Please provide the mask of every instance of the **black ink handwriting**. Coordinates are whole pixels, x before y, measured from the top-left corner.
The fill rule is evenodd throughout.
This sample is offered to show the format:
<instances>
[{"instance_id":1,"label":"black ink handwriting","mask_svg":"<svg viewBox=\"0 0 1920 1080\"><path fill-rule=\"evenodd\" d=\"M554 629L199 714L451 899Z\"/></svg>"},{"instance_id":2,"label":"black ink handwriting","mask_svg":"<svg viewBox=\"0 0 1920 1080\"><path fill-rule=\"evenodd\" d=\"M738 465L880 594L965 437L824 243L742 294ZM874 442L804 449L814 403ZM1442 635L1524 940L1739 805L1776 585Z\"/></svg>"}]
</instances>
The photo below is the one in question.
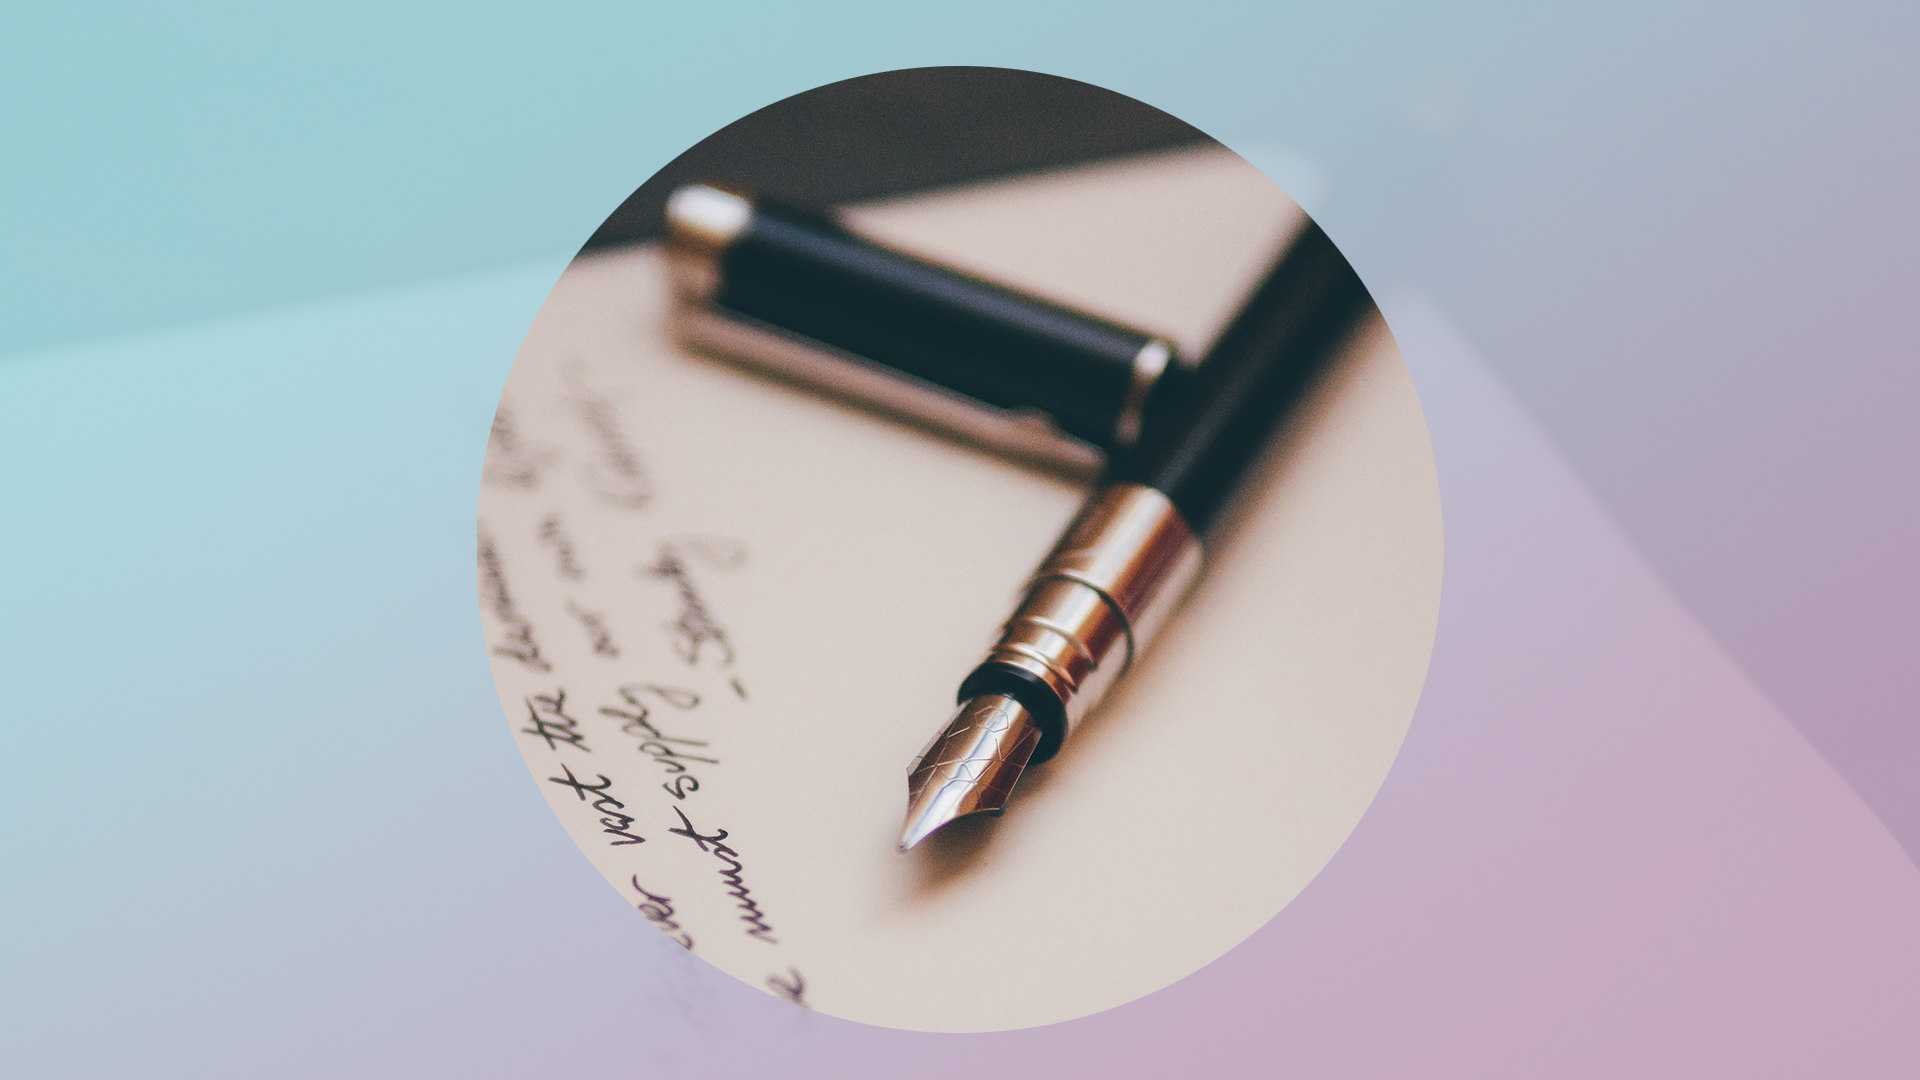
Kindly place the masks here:
<instances>
[{"instance_id":1,"label":"black ink handwriting","mask_svg":"<svg viewBox=\"0 0 1920 1080\"><path fill-rule=\"evenodd\" d=\"M491 427L483 472L483 481L494 486L531 490L538 488L542 472L556 460L559 454L550 447L530 444L520 437L511 412L504 401L497 410Z\"/></svg>"},{"instance_id":2,"label":"black ink handwriting","mask_svg":"<svg viewBox=\"0 0 1920 1080\"><path fill-rule=\"evenodd\" d=\"M795 968L789 966L786 979L777 974L768 976L765 981L766 985L777 994L794 1004L806 1008L810 1008L803 999L806 987L805 980Z\"/></svg>"},{"instance_id":3,"label":"black ink handwriting","mask_svg":"<svg viewBox=\"0 0 1920 1080\"><path fill-rule=\"evenodd\" d=\"M587 632L595 654L611 658L618 658L619 652L603 614L581 608L574 601L568 600L568 609L580 622Z\"/></svg>"},{"instance_id":4,"label":"black ink handwriting","mask_svg":"<svg viewBox=\"0 0 1920 1080\"><path fill-rule=\"evenodd\" d=\"M772 936L773 932L757 902L751 898L750 890L744 883L742 874L743 866L736 851L722 842L728 837L728 831L723 829L711 835L700 834L678 806L673 809L682 822L682 828L669 828L669 833L689 838L703 851L713 853L723 864L720 874L729 894L739 901L737 908L745 912L740 920L748 925L747 936L772 944L778 944Z\"/></svg>"},{"instance_id":5,"label":"black ink handwriting","mask_svg":"<svg viewBox=\"0 0 1920 1080\"><path fill-rule=\"evenodd\" d=\"M528 708L532 726L519 731L543 738L551 750L563 743L585 752L591 752L584 740L584 733L578 729L578 720L564 713L566 692L562 688L551 695L536 695L523 699Z\"/></svg>"},{"instance_id":6,"label":"black ink handwriting","mask_svg":"<svg viewBox=\"0 0 1920 1080\"><path fill-rule=\"evenodd\" d=\"M570 536L563 526L560 515L556 510L544 516L540 524L539 537L542 544L554 550L558 572L564 577L576 581L583 580L586 575L584 569L579 563L577 551Z\"/></svg>"},{"instance_id":7,"label":"black ink handwriting","mask_svg":"<svg viewBox=\"0 0 1920 1080\"><path fill-rule=\"evenodd\" d=\"M603 706L598 710L602 715L622 721L622 732L641 740L637 747L639 751L654 758L672 778L661 787L679 800L699 789L699 780L688 773L688 762L719 764L718 759L689 753L681 747L708 747L709 741L670 736L663 732L652 719L652 712L641 697L648 692L678 708L686 709L698 704L699 698L690 691L649 685L625 685L618 689L624 703L619 706Z\"/></svg>"},{"instance_id":8,"label":"black ink handwriting","mask_svg":"<svg viewBox=\"0 0 1920 1080\"><path fill-rule=\"evenodd\" d=\"M644 507L653 497L653 482L641 458L628 441L613 403L604 396L576 382L573 403L579 415L598 440L599 458L583 466L583 475L588 488L604 502L623 509L635 510Z\"/></svg>"},{"instance_id":9,"label":"black ink handwriting","mask_svg":"<svg viewBox=\"0 0 1920 1080\"><path fill-rule=\"evenodd\" d=\"M644 838L630 831L635 818L618 812L625 808L625 804L608 793L613 781L603 774L598 774L599 784L588 784L580 780L563 764L564 778L548 778L550 782L573 788L580 801L587 801L589 793L595 796L592 804L595 811L604 815L600 820L604 832L616 836L610 846L634 845L646 842Z\"/></svg>"},{"instance_id":10,"label":"black ink handwriting","mask_svg":"<svg viewBox=\"0 0 1920 1080\"><path fill-rule=\"evenodd\" d=\"M711 563L715 550L734 557L723 566L738 566L744 559L744 549L735 543L730 549L717 545L733 543L715 538L699 538L694 541L667 541L660 545L657 560L644 571L651 576L668 580L674 584L680 600L680 614L668 627L674 650L691 666L698 666L705 655L715 656L720 667L731 667L736 655L726 630L714 617L693 578L682 552L683 547Z\"/></svg>"},{"instance_id":11,"label":"black ink handwriting","mask_svg":"<svg viewBox=\"0 0 1920 1080\"><path fill-rule=\"evenodd\" d=\"M690 950L694 947L692 939L673 918L674 910L670 898L652 893L640 884L636 874L631 878L633 886L644 899L637 905L639 911L650 921L668 935L670 939Z\"/></svg>"},{"instance_id":12,"label":"black ink handwriting","mask_svg":"<svg viewBox=\"0 0 1920 1080\"><path fill-rule=\"evenodd\" d=\"M478 563L485 604L503 625L503 640L491 648L494 654L514 659L531 669L542 673L552 671L552 664L542 656L530 623L519 611L510 594L496 545L491 535L482 528L478 541Z\"/></svg>"}]
</instances>

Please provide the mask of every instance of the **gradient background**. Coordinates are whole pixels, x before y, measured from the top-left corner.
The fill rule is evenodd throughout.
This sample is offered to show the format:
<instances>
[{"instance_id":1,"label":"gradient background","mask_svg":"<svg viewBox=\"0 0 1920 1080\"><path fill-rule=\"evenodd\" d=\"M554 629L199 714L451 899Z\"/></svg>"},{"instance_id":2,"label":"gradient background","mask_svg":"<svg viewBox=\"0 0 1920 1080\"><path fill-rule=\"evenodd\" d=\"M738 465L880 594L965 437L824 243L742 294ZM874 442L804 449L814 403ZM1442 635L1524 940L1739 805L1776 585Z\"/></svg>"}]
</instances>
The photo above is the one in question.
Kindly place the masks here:
<instances>
[{"instance_id":1,"label":"gradient background","mask_svg":"<svg viewBox=\"0 0 1920 1080\"><path fill-rule=\"evenodd\" d=\"M961 1044L853 1027L777 1007L661 944L593 874L540 803L502 731L477 632L470 562L477 473L487 420L520 337L567 257L634 185L695 140L752 109L820 83L892 67L959 63L1033 68L1109 86L1176 114L1266 167L1326 227L1374 289L1422 378L1415 340L1484 360L1501 386L1422 382L1448 501L1450 603L1464 574L1520 574L1491 554L1552 500L1470 462L1478 433L1448 429L1446 393L1503 402L1561 452L1555 537L1612 535L1702 634L1659 679L1628 677L1622 709L1668 700L1732 719L1776 707L1803 739L1774 749L1828 775L1880 823L1833 805L1780 823L1845 819L1846 844L1803 835L1809 881L1880 867L1872 928L1898 939L1832 941L1837 907L1767 931L1810 955L1909 957L1920 937L1911 858L1920 848L1920 742L1911 676L1920 646L1920 500L1915 497L1920 192L1920 16L1903 7L1660 4L1547 14L1529 6L994 4L910 11L893 4L573 6L524 11L344 3L303 11L206 4L164 11L79 4L0 15L0 460L4 460L0 664L9 701L0 945L0 1044L19 1075L703 1074L758 1036L768 1069L827 1076L947 1059ZM1812 1023L1786 1054L1779 1015L1728 1009L1692 1041L1599 1000L1579 1030L1507 1010L1516 1040L1489 1057L1497 1029L1428 998L1419 1022L1381 1023L1381 1044L1301 1041L1394 994L1294 985L1283 966L1244 973L1262 936L1164 997L1191 1024L1124 1040L1098 1017L964 1051L1125 1071L1292 1063L1315 1074L1563 1075L1607 1069L1698 1076L1719 1071L1700 1048L1751 1044L1741 1072L1911 1075L1920 1052L1856 1014L1854 1030ZM1464 716L1521 723L1526 698L1488 692L1518 615L1452 604L1408 755ZM1368 834L1441 797L1439 768L1398 768L1347 852L1269 931L1409 867ZM1729 1001L1773 965L1732 950L1679 953L1618 983L1641 1001ZM1585 837L1619 882L1658 894L1689 872L1625 850L1652 835L1621 819ZM1554 985L1552 972L1433 954L1489 1007ZM1433 870L1421 896L1491 887L1545 888L1538 860ZM1841 964L1805 987L1832 986L1911 1019L1912 983ZM1533 926L1537 950L1577 936L1619 951L1634 916L1609 902L1578 924ZM1724 666L1765 695L1736 705L1679 692ZM1415 951L1446 935L1413 919L1400 945ZM1696 944L1729 913L1699 911Z\"/></svg>"}]
</instances>

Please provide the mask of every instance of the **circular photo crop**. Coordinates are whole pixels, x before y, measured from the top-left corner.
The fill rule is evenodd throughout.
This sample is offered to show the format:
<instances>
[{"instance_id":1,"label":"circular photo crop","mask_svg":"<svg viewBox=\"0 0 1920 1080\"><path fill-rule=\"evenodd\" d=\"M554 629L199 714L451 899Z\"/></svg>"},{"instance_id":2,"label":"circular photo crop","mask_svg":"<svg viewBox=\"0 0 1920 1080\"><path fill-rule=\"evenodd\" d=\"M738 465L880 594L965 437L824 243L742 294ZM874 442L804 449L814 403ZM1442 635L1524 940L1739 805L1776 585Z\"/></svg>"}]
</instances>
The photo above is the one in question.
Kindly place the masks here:
<instances>
[{"instance_id":1,"label":"circular photo crop","mask_svg":"<svg viewBox=\"0 0 1920 1080\"><path fill-rule=\"evenodd\" d=\"M1432 648L1441 585L1442 525L1431 445L1409 371L1358 276L1293 200L1236 153L1153 107L1082 83L1020 71L954 68L898 71L823 87L757 111L686 151L613 213L560 278L524 341L497 410L479 488L478 570L484 639L509 728L536 785L584 855L636 910L634 933L660 933L731 975L796 1005L871 1024L930 1031L990 1031L1061 1022L1134 1000L1209 964L1281 912L1344 843L1385 779L1412 717Z\"/></svg>"}]
</instances>

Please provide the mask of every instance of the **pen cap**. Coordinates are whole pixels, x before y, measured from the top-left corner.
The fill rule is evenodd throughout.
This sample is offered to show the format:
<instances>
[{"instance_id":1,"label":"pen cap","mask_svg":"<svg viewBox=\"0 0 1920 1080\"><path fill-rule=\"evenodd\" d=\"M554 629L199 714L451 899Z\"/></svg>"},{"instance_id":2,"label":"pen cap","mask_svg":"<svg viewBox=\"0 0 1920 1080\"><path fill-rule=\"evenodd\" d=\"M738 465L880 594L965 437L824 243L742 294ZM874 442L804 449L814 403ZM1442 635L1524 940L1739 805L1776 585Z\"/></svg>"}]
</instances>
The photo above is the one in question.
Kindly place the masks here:
<instances>
[{"instance_id":1,"label":"pen cap","mask_svg":"<svg viewBox=\"0 0 1920 1080\"><path fill-rule=\"evenodd\" d=\"M1147 394L1174 360L1174 347L1146 332L1114 323L873 242L847 229L829 215L743 200L707 187L682 188L669 205L670 234L681 255L702 259L710 272L692 277L715 309L1000 410L1045 415L1061 433L1102 449L1129 445L1136 439Z\"/></svg>"},{"instance_id":2,"label":"pen cap","mask_svg":"<svg viewBox=\"0 0 1920 1080\"><path fill-rule=\"evenodd\" d=\"M1309 223L1255 290L1197 367L1162 386L1145 405L1142 436L1136 445L1111 457L1106 479L1111 483L1136 483L1164 492L1197 535L1205 533L1277 428L1302 397L1372 300L1345 258L1315 224Z\"/></svg>"}]
</instances>

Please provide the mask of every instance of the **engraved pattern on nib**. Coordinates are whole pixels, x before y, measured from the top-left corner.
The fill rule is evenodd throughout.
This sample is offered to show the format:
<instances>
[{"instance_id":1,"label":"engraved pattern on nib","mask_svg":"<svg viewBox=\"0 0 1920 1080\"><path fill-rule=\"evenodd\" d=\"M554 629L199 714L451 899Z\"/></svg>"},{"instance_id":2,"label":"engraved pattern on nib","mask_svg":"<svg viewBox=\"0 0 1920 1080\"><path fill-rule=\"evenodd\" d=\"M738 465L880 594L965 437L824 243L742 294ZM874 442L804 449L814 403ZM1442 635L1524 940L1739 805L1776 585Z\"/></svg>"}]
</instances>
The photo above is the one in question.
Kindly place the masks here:
<instances>
[{"instance_id":1,"label":"engraved pattern on nib","mask_svg":"<svg viewBox=\"0 0 1920 1080\"><path fill-rule=\"evenodd\" d=\"M900 846L904 851L949 821L973 813L1001 811L1040 740L1040 730L1025 709L1011 699L993 694L967 703L924 756L909 778L909 807L907 827Z\"/></svg>"}]
</instances>

